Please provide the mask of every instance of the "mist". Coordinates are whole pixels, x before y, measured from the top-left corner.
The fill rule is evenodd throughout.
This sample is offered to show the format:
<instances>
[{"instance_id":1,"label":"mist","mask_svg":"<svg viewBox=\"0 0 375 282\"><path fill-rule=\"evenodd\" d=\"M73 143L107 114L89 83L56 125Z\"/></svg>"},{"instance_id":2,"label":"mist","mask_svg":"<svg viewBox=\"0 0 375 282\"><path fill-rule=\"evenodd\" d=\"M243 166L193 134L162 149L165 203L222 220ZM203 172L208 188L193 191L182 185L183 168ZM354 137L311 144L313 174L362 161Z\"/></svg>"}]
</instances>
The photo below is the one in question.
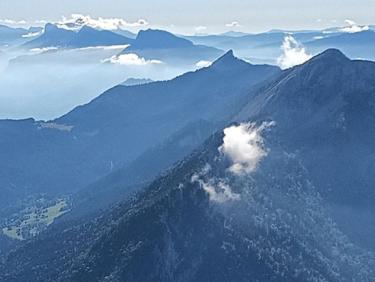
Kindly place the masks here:
<instances>
[{"instance_id":1,"label":"mist","mask_svg":"<svg viewBox=\"0 0 375 282\"><path fill-rule=\"evenodd\" d=\"M164 63L156 64L124 64L111 60L125 47L121 46L99 47L63 50L49 49L37 49L23 53L18 51L4 52L0 53L0 119L13 119L34 118L38 120L51 120L68 112L78 105L87 103L108 89L117 85L129 78L148 78L154 80L166 80L174 77L193 68L189 65L171 66Z\"/></svg>"}]
</instances>

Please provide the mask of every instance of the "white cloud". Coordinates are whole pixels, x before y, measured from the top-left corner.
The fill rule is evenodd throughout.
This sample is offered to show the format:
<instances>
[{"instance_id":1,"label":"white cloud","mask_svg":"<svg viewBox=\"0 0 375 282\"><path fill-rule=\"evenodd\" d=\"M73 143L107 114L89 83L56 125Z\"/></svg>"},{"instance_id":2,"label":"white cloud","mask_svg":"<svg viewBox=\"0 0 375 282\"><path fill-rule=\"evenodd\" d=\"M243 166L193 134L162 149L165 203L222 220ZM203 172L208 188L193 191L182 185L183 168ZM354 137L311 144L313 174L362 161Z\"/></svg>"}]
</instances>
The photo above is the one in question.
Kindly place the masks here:
<instances>
[{"instance_id":1,"label":"white cloud","mask_svg":"<svg viewBox=\"0 0 375 282\"><path fill-rule=\"evenodd\" d=\"M148 22L144 19L140 19L135 22L128 22L121 18L103 18L101 17L97 18L93 18L88 15L76 14L72 14L70 18L63 17L62 21L58 22L57 25L62 28L71 29L77 29L85 25L95 28L107 30L115 30L127 28L137 28L147 26Z\"/></svg>"},{"instance_id":2,"label":"white cloud","mask_svg":"<svg viewBox=\"0 0 375 282\"><path fill-rule=\"evenodd\" d=\"M93 46L78 48L78 50L123 50L130 46L131 45L111 45L109 46Z\"/></svg>"},{"instance_id":3,"label":"white cloud","mask_svg":"<svg viewBox=\"0 0 375 282\"><path fill-rule=\"evenodd\" d=\"M31 32L27 34L22 35L23 38L29 38L38 36L42 34L43 32L43 30L36 32Z\"/></svg>"},{"instance_id":4,"label":"white cloud","mask_svg":"<svg viewBox=\"0 0 375 282\"><path fill-rule=\"evenodd\" d=\"M196 28L195 26L195 31L198 32L203 32L207 30L207 27L205 26L197 26Z\"/></svg>"},{"instance_id":5,"label":"white cloud","mask_svg":"<svg viewBox=\"0 0 375 282\"><path fill-rule=\"evenodd\" d=\"M25 25L28 23L24 20L20 20L4 19L0 19L0 24L11 25Z\"/></svg>"},{"instance_id":6,"label":"white cloud","mask_svg":"<svg viewBox=\"0 0 375 282\"><path fill-rule=\"evenodd\" d=\"M229 171L236 175L243 175L255 171L261 159L267 155L267 150L264 148L263 141L261 134L264 129L270 126L274 125L274 123L264 123L258 127L252 123L244 123L237 126L232 126L225 129L224 132L223 145L219 147L219 151L229 158L233 164L229 167Z\"/></svg>"},{"instance_id":7,"label":"white cloud","mask_svg":"<svg viewBox=\"0 0 375 282\"><path fill-rule=\"evenodd\" d=\"M236 28L241 27L243 26L237 21L233 21L233 22L225 24L226 27Z\"/></svg>"},{"instance_id":8,"label":"white cloud","mask_svg":"<svg viewBox=\"0 0 375 282\"><path fill-rule=\"evenodd\" d=\"M42 53L44 53L45 52L58 50L58 47L44 47L42 48L34 48L29 51L36 53L39 53L37 54Z\"/></svg>"},{"instance_id":9,"label":"white cloud","mask_svg":"<svg viewBox=\"0 0 375 282\"><path fill-rule=\"evenodd\" d=\"M240 199L240 195L236 193L232 192L231 187L221 179L217 180L211 178L207 181L202 179L211 169L210 165L206 163L206 165L203 169L200 174L194 174L191 179L191 183L198 183L202 188L208 195L210 200L217 203L221 203L238 200Z\"/></svg>"},{"instance_id":10,"label":"white cloud","mask_svg":"<svg viewBox=\"0 0 375 282\"><path fill-rule=\"evenodd\" d=\"M212 65L212 62L210 61L202 60L196 63L196 67L199 68L210 67L208 66Z\"/></svg>"},{"instance_id":11,"label":"white cloud","mask_svg":"<svg viewBox=\"0 0 375 282\"><path fill-rule=\"evenodd\" d=\"M324 36L316 36L315 35L314 40L319 40L325 38Z\"/></svg>"},{"instance_id":12,"label":"white cloud","mask_svg":"<svg viewBox=\"0 0 375 282\"><path fill-rule=\"evenodd\" d=\"M240 199L240 195L232 192L230 186L225 183L220 181L216 185L212 183L209 182L207 183L202 180L198 180L201 186L207 193L208 194L211 201L219 203L223 203L229 201L238 200Z\"/></svg>"},{"instance_id":13,"label":"white cloud","mask_svg":"<svg viewBox=\"0 0 375 282\"><path fill-rule=\"evenodd\" d=\"M140 57L136 54L131 53L129 54L124 54L113 56L110 58L103 61L104 62L109 62L115 64L125 65L132 66L143 66L157 64L161 64L164 62L157 60L147 60L144 58Z\"/></svg>"},{"instance_id":14,"label":"white cloud","mask_svg":"<svg viewBox=\"0 0 375 282\"><path fill-rule=\"evenodd\" d=\"M285 69L288 68L293 67L293 66L302 64L311 58L312 58L312 55L308 54L303 46L294 39L293 36L289 35L284 38L284 41L281 47L282 51L283 49L283 54L278 58L277 62L281 68Z\"/></svg>"},{"instance_id":15,"label":"white cloud","mask_svg":"<svg viewBox=\"0 0 375 282\"><path fill-rule=\"evenodd\" d=\"M347 25L347 26L341 29L340 30L340 31L348 33L355 33L363 31L369 30L369 26L365 25L359 25L355 22L352 20L348 19L344 21Z\"/></svg>"}]
</instances>

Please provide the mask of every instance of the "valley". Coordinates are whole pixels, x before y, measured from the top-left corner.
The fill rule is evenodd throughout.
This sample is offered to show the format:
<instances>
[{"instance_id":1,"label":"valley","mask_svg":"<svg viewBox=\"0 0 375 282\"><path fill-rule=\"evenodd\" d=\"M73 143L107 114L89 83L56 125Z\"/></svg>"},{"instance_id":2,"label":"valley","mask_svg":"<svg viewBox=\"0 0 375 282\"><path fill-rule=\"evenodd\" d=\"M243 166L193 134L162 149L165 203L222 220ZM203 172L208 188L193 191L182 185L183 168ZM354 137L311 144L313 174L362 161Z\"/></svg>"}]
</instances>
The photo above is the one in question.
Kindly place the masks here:
<instances>
[{"instance_id":1,"label":"valley","mask_svg":"<svg viewBox=\"0 0 375 282\"><path fill-rule=\"evenodd\" d=\"M58 199L54 201L48 201L42 198L37 200L33 206L28 207L23 210L18 212L7 218L3 224L2 230L2 234L12 239L19 240L23 241L24 240L30 239L36 236L50 225L59 217L70 211L69 210L69 205L67 200L62 199Z\"/></svg>"}]
</instances>

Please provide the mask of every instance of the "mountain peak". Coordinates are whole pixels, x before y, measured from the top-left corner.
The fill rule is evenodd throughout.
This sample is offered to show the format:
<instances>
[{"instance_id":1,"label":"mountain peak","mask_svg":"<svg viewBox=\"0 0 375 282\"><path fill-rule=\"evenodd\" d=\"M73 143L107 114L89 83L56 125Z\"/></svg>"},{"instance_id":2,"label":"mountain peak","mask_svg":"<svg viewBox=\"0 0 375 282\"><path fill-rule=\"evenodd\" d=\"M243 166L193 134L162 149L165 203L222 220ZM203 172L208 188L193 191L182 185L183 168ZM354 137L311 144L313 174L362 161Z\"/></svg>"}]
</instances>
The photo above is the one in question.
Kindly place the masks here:
<instances>
[{"instance_id":1,"label":"mountain peak","mask_svg":"<svg viewBox=\"0 0 375 282\"><path fill-rule=\"evenodd\" d=\"M98 30L89 26L85 25L83 25L79 31L79 33L91 32L95 32L98 31Z\"/></svg>"},{"instance_id":2,"label":"mountain peak","mask_svg":"<svg viewBox=\"0 0 375 282\"><path fill-rule=\"evenodd\" d=\"M138 33L135 44L132 44L137 48L184 48L193 46L192 42L186 39L178 37L171 33L163 30L148 29L146 30L142 30Z\"/></svg>"},{"instance_id":3,"label":"mountain peak","mask_svg":"<svg viewBox=\"0 0 375 282\"><path fill-rule=\"evenodd\" d=\"M221 59L226 58L227 58L235 59L234 53L232 49L231 49L225 53L221 58Z\"/></svg>"},{"instance_id":4,"label":"mountain peak","mask_svg":"<svg viewBox=\"0 0 375 282\"><path fill-rule=\"evenodd\" d=\"M45 33L58 30L60 29L55 25L51 23L48 23L46 24L44 29Z\"/></svg>"},{"instance_id":5,"label":"mountain peak","mask_svg":"<svg viewBox=\"0 0 375 282\"><path fill-rule=\"evenodd\" d=\"M311 59L308 63L311 62L309 63L320 61L331 64L334 63L345 63L351 60L343 54L340 50L332 48L330 48L319 54Z\"/></svg>"},{"instance_id":6,"label":"mountain peak","mask_svg":"<svg viewBox=\"0 0 375 282\"><path fill-rule=\"evenodd\" d=\"M216 60L212 65L212 67L216 68L220 67L219 68L225 67L228 68L232 67L235 63L241 62L244 64L249 65L246 62L241 60L234 56L233 50L230 50Z\"/></svg>"}]
</instances>

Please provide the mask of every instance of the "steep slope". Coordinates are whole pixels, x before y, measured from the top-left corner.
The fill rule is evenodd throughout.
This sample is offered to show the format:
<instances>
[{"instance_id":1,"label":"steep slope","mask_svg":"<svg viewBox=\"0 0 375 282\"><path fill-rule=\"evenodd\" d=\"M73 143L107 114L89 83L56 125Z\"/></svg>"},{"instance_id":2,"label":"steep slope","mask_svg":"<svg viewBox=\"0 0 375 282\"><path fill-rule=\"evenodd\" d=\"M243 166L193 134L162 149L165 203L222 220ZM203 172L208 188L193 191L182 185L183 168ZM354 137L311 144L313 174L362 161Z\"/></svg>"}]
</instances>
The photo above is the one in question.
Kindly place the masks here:
<instances>
[{"instance_id":1,"label":"steep slope","mask_svg":"<svg viewBox=\"0 0 375 282\"><path fill-rule=\"evenodd\" d=\"M375 241L373 237L375 192L372 186L375 182L374 171L374 164L375 156L373 148L373 141L375 137L375 82L375 63L366 61L351 61L337 50L331 49L317 56L304 65L284 72L281 78L270 84L266 91L261 93L250 103L243 110L238 119L273 119L278 125L274 135L285 147L299 156L303 165L307 168L317 188L330 207L332 214L343 229L358 243L375 251Z\"/></svg>"},{"instance_id":2,"label":"steep slope","mask_svg":"<svg viewBox=\"0 0 375 282\"><path fill-rule=\"evenodd\" d=\"M166 31L149 29L144 31L140 31L131 46L125 49L122 54L134 53L147 59L156 59L171 64L194 64L202 60L207 60L211 61L224 53L224 52L218 49L201 45L195 45L189 40L176 36Z\"/></svg>"},{"instance_id":3,"label":"steep slope","mask_svg":"<svg viewBox=\"0 0 375 282\"><path fill-rule=\"evenodd\" d=\"M338 50L330 49L319 55L303 65L284 72L281 78L272 83L242 110L238 119L259 118L274 120L277 124L286 146L294 150L307 150L302 153L309 155L309 169L315 170L323 194L333 193L332 198L342 202L353 203L365 201L369 204L373 202L375 194L371 187L375 180L368 172L371 168L371 160L374 156L371 149L372 139L375 135L375 128L372 124L375 120L375 112L374 108L375 100L375 63L366 61L351 61ZM340 158L351 162L347 163L340 162L333 166L330 160L333 156L336 161ZM348 175L345 171L354 166L357 170ZM358 173L357 178L352 178L354 172ZM338 179L332 175L341 175Z\"/></svg>"},{"instance_id":4,"label":"steep slope","mask_svg":"<svg viewBox=\"0 0 375 282\"><path fill-rule=\"evenodd\" d=\"M174 165L177 161L182 160L190 154L196 149L213 133L220 127L220 124L213 124L204 120L200 120L189 124L171 136L167 140L148 150L128 165L110 174L96 182L86 187L72 196L72 201L73 209L68 215L62 218L64 221L90 214L94 214L124 200L133 193L148 185L151 181L155 179L163 172Z\"/></svg>"},{"instance_id":5,"label":"steep slope","mask_svg":"<svg viewBox=\"0 0 375 282\"><path fill-rule=\"evenodd\" d=\"M9 161L1 164L1 191L4 196L0 198L2 215L10 213L6 207L22 204L16 203L16 199L23 199L47 197L55 197L69 194L128 164L150 148L156 146L189 124L199 120L215 123L222 121L233 115L254 85L277 73L280 69L270 66L254 66L237 59L230 52L211 67L187 74L170 81L153 83L132 87L118 86L108 91L88 104L77 108L61 118L48 122L41 122L30 119L22 121L0 121L1 142L0 157ZM223 59L231 62L230 70L219 65ZM231 85L225 82L231 80Z\"/></svg>"},{"instance_id":6,"label":"steep slope","mask_svg":"<svg viewBox=\"0 0 375 282\"><path fill-rule=\"evenodd\" d=\"M356 213L360 205L367 206L373 201L373 189L368 190L363 184L373 180L374 171L373 160L364 169L359 162L375 158L370 147L374 139L374 62L351 61L337 50L329 50L302 65L285 71L248 98L248 102L235 119L244 123L232 125L212 136L199 150L154 182L143 192L131 200L89 222L64 223L43 234L41 238L29 242L9 255L0 272L4 281L31 279L37 281L264 281L371 281L375 279L375 260L374 249L361 243L352 231L342 224L333 209L338 203L350 205ZM341 186L343 177L351 191ZM348 196L353 190L357 196L350 201ZM354 227L367 228L365 223Z\"/></svg>"}]
</instances>

